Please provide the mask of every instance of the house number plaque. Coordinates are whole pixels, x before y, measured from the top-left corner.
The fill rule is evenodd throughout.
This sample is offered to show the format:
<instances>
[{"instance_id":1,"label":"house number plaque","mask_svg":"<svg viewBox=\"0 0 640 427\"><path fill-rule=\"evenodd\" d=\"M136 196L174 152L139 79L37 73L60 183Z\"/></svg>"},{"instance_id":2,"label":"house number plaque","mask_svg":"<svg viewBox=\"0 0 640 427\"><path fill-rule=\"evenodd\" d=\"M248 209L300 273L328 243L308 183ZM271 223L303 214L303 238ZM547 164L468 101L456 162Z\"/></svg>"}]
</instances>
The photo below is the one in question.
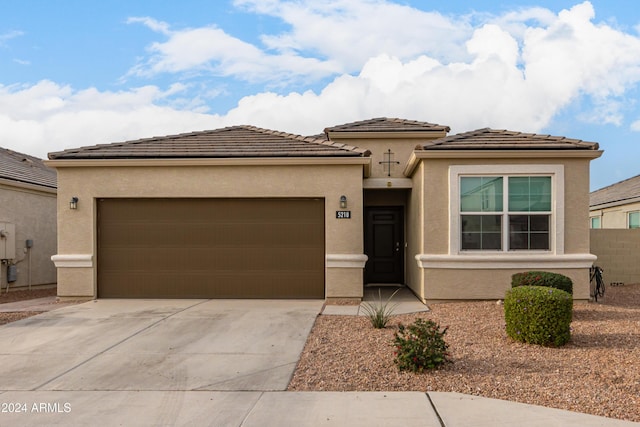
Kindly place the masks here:
<instances>
[{"instance_id":1,"label":"house number plaque","mask_svg":"<svg viewBox=\"0 0 640 427\"><path fill-rule=\"evenodd\" d=\"M351 219L351 211L336 211L336 218L341 219Z\"/></svg>"}]
</instances>

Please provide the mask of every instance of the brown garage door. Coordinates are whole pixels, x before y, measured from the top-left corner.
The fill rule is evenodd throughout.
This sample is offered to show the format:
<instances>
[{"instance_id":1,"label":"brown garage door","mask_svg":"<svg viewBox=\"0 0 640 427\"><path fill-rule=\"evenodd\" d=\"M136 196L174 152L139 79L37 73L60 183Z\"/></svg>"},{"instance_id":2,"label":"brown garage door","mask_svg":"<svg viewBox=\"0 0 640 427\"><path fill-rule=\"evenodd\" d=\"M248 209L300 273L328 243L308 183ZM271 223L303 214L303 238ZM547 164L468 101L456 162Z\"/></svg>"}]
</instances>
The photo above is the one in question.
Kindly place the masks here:
<instances>
[{"instance_id":1,"label":"brown garage door","mask_svg":"<svg viewBox=\"0 0 640 427\"><path fill-rule=\"evenodd\" d=\"M105 298L324 298L324 199L98 199L98 297Z\"/></svg>"}]
</instances>

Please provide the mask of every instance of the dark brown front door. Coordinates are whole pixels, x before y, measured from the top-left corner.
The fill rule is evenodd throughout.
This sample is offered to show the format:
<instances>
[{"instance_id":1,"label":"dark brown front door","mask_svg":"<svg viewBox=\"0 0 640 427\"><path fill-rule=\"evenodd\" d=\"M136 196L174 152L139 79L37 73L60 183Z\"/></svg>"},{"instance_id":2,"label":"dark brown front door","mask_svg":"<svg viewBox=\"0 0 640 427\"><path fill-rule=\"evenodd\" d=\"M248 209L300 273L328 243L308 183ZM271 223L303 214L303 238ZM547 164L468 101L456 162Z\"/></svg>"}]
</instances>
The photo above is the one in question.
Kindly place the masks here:
<instances>
[{"instance_id":1,"label":"dark brown front door","mask_svg":"<svg viewBox=\"0 0 640 427\"><path fill-rule=\"evenodd\" d=\"M370 207L365 209L365 252L368 258L365 268L365 283L404 283L404 264L403 207Z\"/></svg>"}]
</instances>

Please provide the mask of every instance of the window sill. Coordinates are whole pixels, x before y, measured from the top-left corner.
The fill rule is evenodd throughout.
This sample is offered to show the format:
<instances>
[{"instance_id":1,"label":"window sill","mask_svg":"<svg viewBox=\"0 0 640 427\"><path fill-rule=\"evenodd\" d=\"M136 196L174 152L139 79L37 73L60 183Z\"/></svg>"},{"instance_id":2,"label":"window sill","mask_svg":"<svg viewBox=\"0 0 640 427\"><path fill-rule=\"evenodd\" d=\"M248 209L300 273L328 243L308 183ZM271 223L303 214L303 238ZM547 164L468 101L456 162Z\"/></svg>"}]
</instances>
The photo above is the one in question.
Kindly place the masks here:
<instances>
[{"instance_id":1,"label":"window sill","mask_svg":"<svg viewBox=\"0 0 640 427\"><path fill-rule=\"evenodd\" d=\"M590 268L597 258L594 254L554 254L547 252L526 252L528 253L496 252L495 253L447 255L417 254L415 258L420 268L437 269L526 269L530 270L537 269L564 268Z\"/></svg>"}]
</instances>

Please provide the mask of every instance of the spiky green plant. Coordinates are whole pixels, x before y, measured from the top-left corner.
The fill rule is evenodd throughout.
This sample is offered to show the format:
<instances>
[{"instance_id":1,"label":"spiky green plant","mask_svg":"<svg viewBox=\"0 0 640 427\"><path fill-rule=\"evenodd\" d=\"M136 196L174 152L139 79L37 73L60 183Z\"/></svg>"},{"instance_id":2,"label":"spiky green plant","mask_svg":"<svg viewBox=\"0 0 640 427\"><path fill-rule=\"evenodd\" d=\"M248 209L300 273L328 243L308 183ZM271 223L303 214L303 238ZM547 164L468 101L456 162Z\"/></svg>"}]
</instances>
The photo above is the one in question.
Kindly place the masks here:
<instances>
[{"instance_id":1,"label":"spiky green plant","mask_svg":"<svg viewBox=\"0 0 640 427\"><path fill-rule=\"evenodd\" d=\"M389 321L397 305L398 304L391 304L392 298L398 293L400 289L397 290L383 303L380 289L378 289L378 294L379 296L378 301L372 302L365 302L362 304L362 308L369 319L373 327L378 329L385 328Z\"/></svg>"}]
</instances>

